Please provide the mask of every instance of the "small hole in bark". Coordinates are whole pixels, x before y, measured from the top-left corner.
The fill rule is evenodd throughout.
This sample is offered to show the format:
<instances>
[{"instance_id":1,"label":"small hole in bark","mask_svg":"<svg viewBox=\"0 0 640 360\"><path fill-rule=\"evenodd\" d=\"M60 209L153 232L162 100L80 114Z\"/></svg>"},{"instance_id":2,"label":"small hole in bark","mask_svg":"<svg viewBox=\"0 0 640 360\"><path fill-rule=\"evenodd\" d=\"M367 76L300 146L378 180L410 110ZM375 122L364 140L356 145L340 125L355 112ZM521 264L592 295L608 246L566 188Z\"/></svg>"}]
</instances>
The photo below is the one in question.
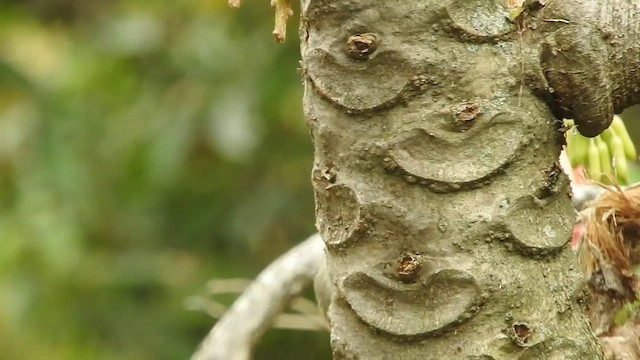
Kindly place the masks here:
<instances>
[{"instance_id":1,"label":"small hole in bark","mask_svg":"<svg viewBox=\"0 0 640 360\"><path fill-rule=\"evenodd\" d=\"M365 33L351 36L347 42L347 52L350 57L357 60L365 60L369 58L377 48L378 42L376 35L372 33Z\"/></svg>"},{"instance_id":2,"label":"small hole in bark","mask_svg":"<svg viewBox=\"0 0 640 360\"><path fill-rule=\"evenodd\" d=\"M558 183L563 170L560 165L557 161L549 168L544 171L545 182L543 188L539 192L537 197L542 199L551 196L555 194L559 191L558 187Z\"/></svg>"},{"instance_id":3,"label":"small hole in bark","mask_svg":"<svg viewBox=\"0 0 640 360\"><path fill-rule=\"evenodd\" d=\"M418 278L421 266L419 259L421 255L413 253L406 253L402 254L398 260L397 275L400 280L405 283L414 283Z\"/></svg>"},{"instance_id":4,"label":"small hole in bark","mask_svg":"<svg viewBox=\"0 0 640 360\"><path fill-rule=\"evenodd\" d=\"M524 324L513 324L513 329L518 341L518 343L523 344L527 343L527 341L529 338L531 334L530 329Z\"/></svg>"},{"instance_id":5,"label":"small hole in bark","mask_svg":"<svg viewBox=\"0 0 640 360\"><path fill-rule=\"evenodd\" d=\"M335 167L335 164L332 162L326 162L323 167L321 171L322 175L322 177L330 183L335 183L337 175Z\"/></svg>"}]
</instances>

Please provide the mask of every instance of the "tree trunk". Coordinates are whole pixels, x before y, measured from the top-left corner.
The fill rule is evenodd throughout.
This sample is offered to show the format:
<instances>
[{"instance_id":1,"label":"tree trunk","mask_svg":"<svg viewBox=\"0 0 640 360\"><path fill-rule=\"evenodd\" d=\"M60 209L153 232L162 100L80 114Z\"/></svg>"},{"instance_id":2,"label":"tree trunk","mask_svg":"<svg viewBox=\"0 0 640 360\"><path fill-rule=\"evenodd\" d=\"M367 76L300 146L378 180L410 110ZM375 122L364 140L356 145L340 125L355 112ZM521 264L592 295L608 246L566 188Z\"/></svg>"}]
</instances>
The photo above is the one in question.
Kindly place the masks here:
<instances>
[{"instance_id":1,"label":"tree trunk","mask_svg":"<svg viewBox=\"0 0 640 360\"><path fill-rule=\"evenodd\" d=\"M315 146L314 182L318 227L327 246L328 311L334 359L418 359L602 359L600 346L588 323L584 307L586 288L574 255L567 247L575 217L567 179L557 164L562 137L555 115L575 118L581 132L592 137L608 126L614 111L619 111L637 99L638 45L623 41L622 34L637 35L637 6L632 1L528 0L522 13L512 22L502 1L476 0L365 1L361 0L303 0L301 26L302 60L305 83L304 108Z\"/></svg>"}]
</instances>

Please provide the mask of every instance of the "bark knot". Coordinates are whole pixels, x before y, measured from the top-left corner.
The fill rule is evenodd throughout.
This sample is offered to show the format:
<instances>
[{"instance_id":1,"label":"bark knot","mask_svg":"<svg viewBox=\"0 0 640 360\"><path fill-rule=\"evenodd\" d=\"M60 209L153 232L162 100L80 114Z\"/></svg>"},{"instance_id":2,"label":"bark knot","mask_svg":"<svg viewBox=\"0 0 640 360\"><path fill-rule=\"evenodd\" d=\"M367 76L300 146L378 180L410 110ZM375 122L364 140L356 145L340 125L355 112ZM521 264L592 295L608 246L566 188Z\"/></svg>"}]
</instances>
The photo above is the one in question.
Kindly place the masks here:
<instances>
[{"instance_id":1,"label":"bark knot","mask_svg":"<svg viewBox=\"0 0 640 360\"><path fill-rule=\"evenodd\" d=\"M366 60L374 53L377 48L378 44L378 39L376 35L372 33L365 33L351 36L347 42L347 52L350 57L357 60Z\"/></svg>"}]
</instances>

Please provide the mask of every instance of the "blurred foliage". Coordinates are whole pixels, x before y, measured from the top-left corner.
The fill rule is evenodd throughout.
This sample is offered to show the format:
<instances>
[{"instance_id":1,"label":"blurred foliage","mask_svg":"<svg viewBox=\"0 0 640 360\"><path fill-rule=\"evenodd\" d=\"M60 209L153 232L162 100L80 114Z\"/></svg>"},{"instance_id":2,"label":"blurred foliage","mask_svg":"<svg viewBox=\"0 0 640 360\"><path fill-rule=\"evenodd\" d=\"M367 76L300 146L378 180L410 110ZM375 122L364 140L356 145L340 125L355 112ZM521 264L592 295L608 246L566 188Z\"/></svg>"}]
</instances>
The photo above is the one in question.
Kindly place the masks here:
<instances>
[{"instance_id":1,"label":"blurred foliage","mask_svg":"<svg viewBox=\"0 0 640 360\"><path fill-rule=\"evenodd\" d=\"M150 0L4 0L0 6L0 346L2 359L185 359L191 354L214 322L203 313L187 311L183 303L188 296L203 293L206 280L215 277L254 277L266 264L314 231L310 173L312 149L301 109L302 90L296 70L300 56L294 29L285 45L274 44L271 35L273 14L266 0L237 10L229 9L224 0L178 0L169 2ZM257 359L329 359L328 335L273 330L258 350Z\"/></svg>"},{"instance_id":2,"label":"blurred foliage","mask_svg":"<svg viewBox=\"0 0 640 360\"><path fill-rule=\"evenodd\" d=\"M624 122L628 132L632 140L636 144L640 144L640 105L636 105L631 107L627 109L620 115ZM629 162L629 182L633 184L639 182L640 182L640 163L638 158L634 160Z\"/></svg>"},{"instance_id":3,"label":"blurred foliage","mask_svg":"<svg viewBox=\"0 0 640 360\"><path fill-rule=\"evenodd\" d=\"M296 71L299 57L293 16L287 43L281 46L272 42L273 14L266 0L235 10L228 8L225 0L177 0L169 2L152 0L3 0L0 6L0 350L1 360L187 359L214 322L203 313L187 311L183 303L189 296L203 293L208 278L253 277L274 258L314 231L312 194L309 177L313 151L301 110L301 86ZM327 334L280 331L270 331L257 351L256 359L330 359Z\"/></svg>"}]
</instances>

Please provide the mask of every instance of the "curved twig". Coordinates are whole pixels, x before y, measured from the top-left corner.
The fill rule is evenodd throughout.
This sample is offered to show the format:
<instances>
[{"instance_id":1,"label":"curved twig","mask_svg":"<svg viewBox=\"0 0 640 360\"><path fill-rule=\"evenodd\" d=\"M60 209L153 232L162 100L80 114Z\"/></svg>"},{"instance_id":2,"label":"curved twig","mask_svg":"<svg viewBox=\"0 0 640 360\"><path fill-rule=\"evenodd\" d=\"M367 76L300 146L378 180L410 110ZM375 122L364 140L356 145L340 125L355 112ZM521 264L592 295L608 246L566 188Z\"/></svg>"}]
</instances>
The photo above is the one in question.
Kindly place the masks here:
<instances>
[{"instance_id":1,"label":"curved twig","mask_svg":"<svg viewBox=\"0 0 640 360\"><path fill-rule=\"evenodd\" d=\"M319 270L324 261L324 245L318 233L313 235L292 249L270 264L242 294L216 324L204 340L197 351L192 357L192 360L247 360L251 358L252 348L259 340L271 324L274 318L282 311L292 298L310 285L315 275Z\"/></svg>"}]
</instances>

